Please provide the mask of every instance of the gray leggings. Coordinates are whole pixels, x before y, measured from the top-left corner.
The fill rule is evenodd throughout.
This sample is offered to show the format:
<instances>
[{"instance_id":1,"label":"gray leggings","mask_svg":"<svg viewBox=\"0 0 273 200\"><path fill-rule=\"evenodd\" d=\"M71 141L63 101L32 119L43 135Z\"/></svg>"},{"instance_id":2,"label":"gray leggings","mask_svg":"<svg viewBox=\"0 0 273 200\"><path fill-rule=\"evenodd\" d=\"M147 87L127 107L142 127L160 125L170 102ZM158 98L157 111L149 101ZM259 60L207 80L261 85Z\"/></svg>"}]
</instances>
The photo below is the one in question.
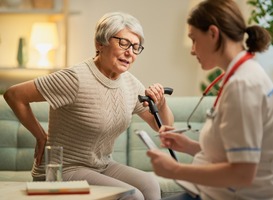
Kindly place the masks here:
<instances>
[{"instance_id":1,"label":"gray leggings","mask_svg":"<svg viewBox=\"0 0 273 200\"><path fill-rule=\"evenodd\" d=\"M148 173L125 165L112 161L111 161L108 166L103 172L99 173L90 169L86 168L80 168L76 171L71 172L67 172L63 174L63 181L80 180L86 180L91 185L117 186L121 187L130 188L135 188L135 194L125 199L146 200L157 200L161 199L160 188L158 183L154 175Z\"/></svg>"}]
</instances>

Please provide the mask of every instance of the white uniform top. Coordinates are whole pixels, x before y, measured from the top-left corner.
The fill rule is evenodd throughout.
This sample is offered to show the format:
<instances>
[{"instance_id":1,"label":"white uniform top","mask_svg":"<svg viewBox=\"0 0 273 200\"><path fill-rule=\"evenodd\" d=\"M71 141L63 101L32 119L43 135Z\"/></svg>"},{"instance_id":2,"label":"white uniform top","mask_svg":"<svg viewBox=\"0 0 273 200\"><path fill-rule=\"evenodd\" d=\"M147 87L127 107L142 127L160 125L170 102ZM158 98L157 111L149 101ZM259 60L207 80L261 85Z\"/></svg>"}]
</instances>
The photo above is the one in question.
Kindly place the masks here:
<instances>
[{"instance_id":1,"label":"white uniform top","mask_svg":"<svg viewBox=\"0 0 273 200\"><path fill-rule=\"evenodd\" d=\"M233 163L258 163L258 170L256 176L252 184L246 187L238 187L220 188L197 185L202 200L211 199L223 200L245 199L249 200L268 199L273 199L273 93L273 84L260 65L252 59L243 63L225 85L215 111L215 117L211 118L208 117L206 122L200 134L200 143L202 151L195 156L194 160L194 164L216 163L226 162ZM226 76L234 65L246 52L244 51L237 55L229 65L226 74Z\"/></svg>"}]
</instances>

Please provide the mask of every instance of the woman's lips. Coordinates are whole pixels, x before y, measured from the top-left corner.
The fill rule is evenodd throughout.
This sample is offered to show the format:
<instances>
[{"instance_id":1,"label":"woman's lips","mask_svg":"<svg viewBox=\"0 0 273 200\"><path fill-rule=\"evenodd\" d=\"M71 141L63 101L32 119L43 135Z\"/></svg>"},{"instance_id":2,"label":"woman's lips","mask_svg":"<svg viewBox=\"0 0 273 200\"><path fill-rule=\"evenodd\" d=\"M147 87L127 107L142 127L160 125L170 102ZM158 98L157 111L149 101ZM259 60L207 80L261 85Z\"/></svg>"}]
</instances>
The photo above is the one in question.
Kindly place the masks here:
<instances>
[{"instance_id":1,"label":"woman's lips","mask_svg":"<svg viewBox=\"0 0 273 200\"><path fill-rule=\"evenodd\" d=\"M120 61L126 64L130 64L130 62L126 60L122 59L119 59Z\"/></svg>"}]
</instances>

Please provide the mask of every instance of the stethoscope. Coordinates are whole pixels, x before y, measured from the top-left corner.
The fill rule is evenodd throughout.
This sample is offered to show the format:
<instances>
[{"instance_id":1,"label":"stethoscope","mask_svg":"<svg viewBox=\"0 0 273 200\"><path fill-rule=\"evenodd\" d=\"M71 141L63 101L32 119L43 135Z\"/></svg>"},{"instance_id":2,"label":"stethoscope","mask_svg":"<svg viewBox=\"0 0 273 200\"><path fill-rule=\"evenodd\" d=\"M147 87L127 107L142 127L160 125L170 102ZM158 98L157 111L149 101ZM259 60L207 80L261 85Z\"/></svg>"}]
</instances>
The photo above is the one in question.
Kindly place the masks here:
<instances>
[{"instance_id":1,"label":"stethoscope","mask_svg":"<svg viewBox=\"0 0 273 200\"><path fill-rule=\"evenodd\" d=\"M203 94L199 100L199 101L189 116L187 120L187 124L188 128L184 130L186 131L191 130L191 128L192 128L189 122L192 116L198 107L205 96L207 96L207 95L213 86L216 85L225 75L225 78L219 90L216 98L213 105L210 109L208 109L206 114L207 116L207 118L212 119L214 118L216 114L215 110L220 97L222 93L224 87L230 78L241 65L246 61L254 57L255 54L250 52L245 52L247 53L236 62L228 73L229 74L223 73L221 74L215 79L210 83L204 91Z\"/></svg>"}]
</instances>

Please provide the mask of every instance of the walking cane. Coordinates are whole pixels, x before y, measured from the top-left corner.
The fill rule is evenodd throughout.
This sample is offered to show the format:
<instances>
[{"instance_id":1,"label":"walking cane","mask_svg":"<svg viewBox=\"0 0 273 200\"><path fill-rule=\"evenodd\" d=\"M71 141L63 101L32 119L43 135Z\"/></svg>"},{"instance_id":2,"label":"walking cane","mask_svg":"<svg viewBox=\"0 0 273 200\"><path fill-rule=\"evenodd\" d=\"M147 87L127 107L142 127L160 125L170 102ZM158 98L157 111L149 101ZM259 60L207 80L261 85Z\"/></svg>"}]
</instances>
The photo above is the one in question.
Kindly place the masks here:
<instances>
[{"instance_id":1,"label":"walking cane","mask_svg":"<svg viewBox=\"0 0 273 200\"><path fill-rule=\"evenodd\" d=\"M162 122L160 117L158 113L158 109L154 102L150 97L146 96L144 96L138 95L138 98L141 103L145 102L146 101L148 102L150 111L154 116L156 121L159 128L162 126ZM164 94L172 95L171 94L173 93L173 89L171 88L165 87L164 90ZM169 152L173 158L177 161L177 158L173 150L168 148Z\"/></svg>"}]
</instances>

